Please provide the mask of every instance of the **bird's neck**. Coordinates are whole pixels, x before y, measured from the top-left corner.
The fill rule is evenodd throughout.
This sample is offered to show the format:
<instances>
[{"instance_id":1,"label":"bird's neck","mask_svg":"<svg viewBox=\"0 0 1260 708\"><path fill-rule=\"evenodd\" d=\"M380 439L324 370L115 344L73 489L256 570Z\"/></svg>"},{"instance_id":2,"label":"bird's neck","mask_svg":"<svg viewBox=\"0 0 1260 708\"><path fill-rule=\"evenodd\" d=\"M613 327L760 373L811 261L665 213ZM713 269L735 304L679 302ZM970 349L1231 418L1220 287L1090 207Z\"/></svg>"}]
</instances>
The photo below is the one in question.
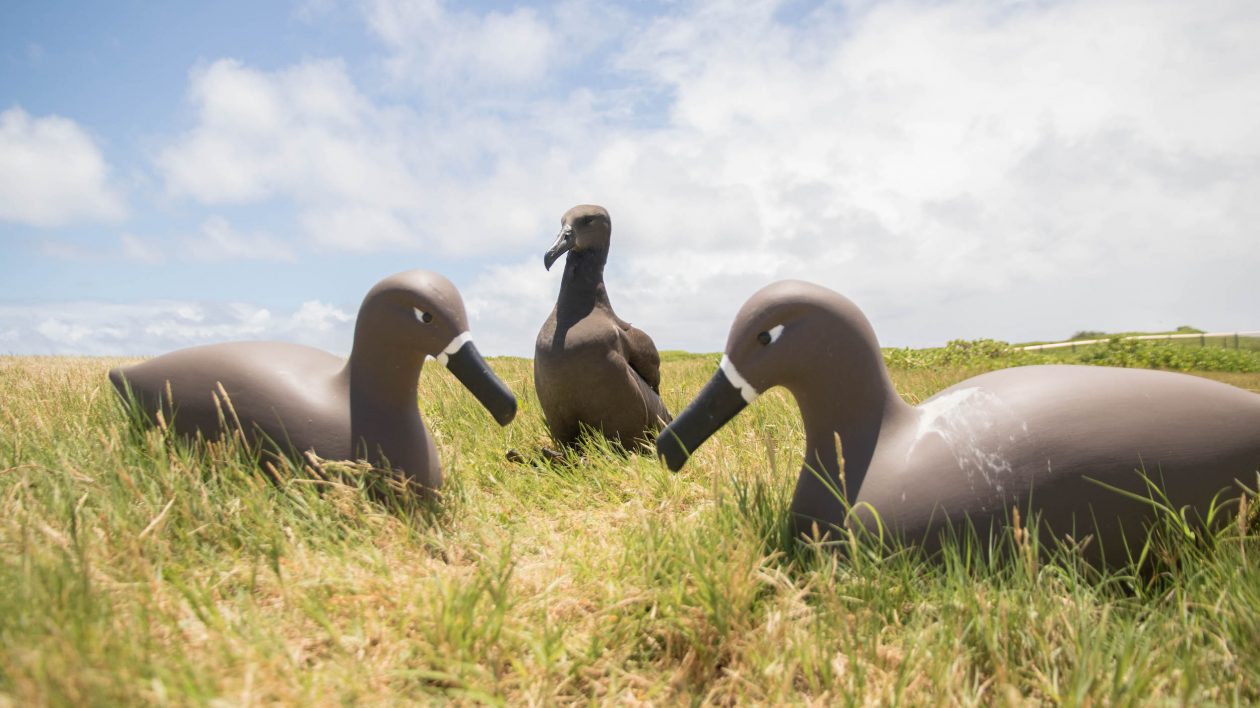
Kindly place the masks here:
<instances>
[{"instance_id":1,"label":"bird's neck","mask_svg":"<svg viewBox=\"0 0 1260 708\"><path fill-rule=\"evenodd\" d=\"M910 414L912 409L897 395L879 350L876 346L856 357L846 357L844 368L832 368L811 380L805 380L789 387L800 408L806 435L805 475L814 472L824 475L830 484L846 493L849 504L854 503L868 470L882 431L896 417ZM844 479L840 478L840 455L843 459Z\"/></svg>"},{"instance_id":2,"label":"bird's neck","mask_svg":"<svg viewBox=\"0 0 1260 708\"><path fill-rule=\"evenodd\" d=\"M579 252L570 252L567 256L557 307L557 314L560 319L567 320L581 318L597 306L612 310L603 279L603 272L607 257L607 251L586 250Z\"/></svg>"},{"instance_id":3,"label":"bird's neck","mask_svg":"<svg viewBox=\"0 0 1260 708\"><path fill-rule=\"evenodd\" d=\"M385 345L366 337L360 337L356 331L355 342L343 373L348 379L352 407L361 404L391 407L395 410L418 410L417 397L417 386L425 358L413 351L394 346Z\"/></svg>"}]
</instances>

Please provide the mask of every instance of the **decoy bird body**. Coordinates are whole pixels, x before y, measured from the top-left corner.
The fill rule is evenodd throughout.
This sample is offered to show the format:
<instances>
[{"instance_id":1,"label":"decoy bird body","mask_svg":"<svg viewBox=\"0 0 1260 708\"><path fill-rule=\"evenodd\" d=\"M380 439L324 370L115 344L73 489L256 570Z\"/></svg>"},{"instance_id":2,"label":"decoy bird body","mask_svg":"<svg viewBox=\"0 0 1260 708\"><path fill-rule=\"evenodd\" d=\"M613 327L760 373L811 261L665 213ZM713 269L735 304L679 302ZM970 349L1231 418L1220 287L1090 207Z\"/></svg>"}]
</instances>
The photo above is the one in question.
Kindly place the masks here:
<instances>
[{"instance_id":1,"label":"decoy bird body","mask_svg":"<svg viewBox=\"0 0 1260 708\"><path fill-rule=\"evenodd\" d=\"M1045 528L1058 537L1093 538L1089 554L1112 563L1123 561L1152 519L1154 507L1115 490L1147 498L1164 494L1175 510L1187 507L1204 518L1214 498L1237 497L1240 482L1254 484L1260 467L1260 395L1199 377L1159 371L1083 366L1034 366L1000 370L962 381L914 407L903 402L892 386L872 328L856 306L831 290L807 283L790 281L771 285L754 295L739 313L728 340L721 369L692 404L659 436L658 449L672 468L679 469L689 453L763 390L778 384L788 388L799 405L806 433L806 454L790 509L798 531L826 530L856 520L873 530L880 522L903 539L933 548L943 528L969 523L982 533L1009 520L1016 506L1025 519L1035 510Z\"/></svg>"},{"instance_id":2,"label":"decoy bird body","mask_svg":"<svg viewBox=\"0 0 1260 708\"><path fill-rule=\"evenodd\" d=\"M585 426L626 447L651 439L659 425L672 419L659 396L659 356L654 343L647 334L615 315L602 277L610 243L611 225L607 211L597 206L582 205L569 210L562 219L562 231L543 260L548 269L561 255L567 254L563 278L557 303L537 336L535 354L535 385L551 436L562 446L574 443Z\"/></svg>"},{"instance_id":3,"label":"decoy bird body","mask_svg":"<svg viewBox=\"0 0 1260 708\"><path fill-rule=\"evenodd\" d=\"M113 369L108 375L120 394L139 404L144 413L153 417L159 411L178 434L217 437L225 425L284 452L313 453L326 460L364 460L400 471L424 487L436 489L443 483L436 448L417 407L417 385L426 355L437 357L468 387L502 425L515 415L515 398L487 366L470 339L464 307L455 286L438 274L425 271L407 271L382 280L368 293L359 311L351 354L346 360L315 348L285 342L234 342L195 347L172 352L132 366Z\"/></svg>"}]
</instances>

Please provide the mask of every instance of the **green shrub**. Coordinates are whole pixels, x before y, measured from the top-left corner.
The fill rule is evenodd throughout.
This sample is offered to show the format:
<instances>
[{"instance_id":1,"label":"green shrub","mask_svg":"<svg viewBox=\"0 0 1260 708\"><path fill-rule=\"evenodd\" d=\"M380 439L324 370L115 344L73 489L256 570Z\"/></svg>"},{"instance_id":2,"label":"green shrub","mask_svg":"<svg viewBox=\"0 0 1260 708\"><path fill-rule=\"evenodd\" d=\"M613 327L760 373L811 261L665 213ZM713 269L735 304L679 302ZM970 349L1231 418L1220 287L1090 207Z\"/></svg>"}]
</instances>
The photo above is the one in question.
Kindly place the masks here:
<instances>
[{"instance_id":1,"label":"green shrub","mask_svg":"<svg viewBox=\"0 0 1260 708\"><path fill-rule=\"evenodd\" d=\"M913 369L955 367L970 369L993 369L1049 362L1045 355L1035 352L1028 352L1012 347L1009 343L992 339L960 340L949 341L945 347L921 349L887 349L883 351L885 362L889 368L902 369Z\"/></svg>"},{"instance_id":2,"label":"green shrub","mask_svg":"<svg viewBox=\"0 0 1260 708\"><path fill-rule=\"evenodd\" d=\"M1260 372L1260 353L1248 350L1207 347L1192 347L1178 346L1170 342L1112 338L1107 343L1064 357L1065 361L1075 360L1081 364L1138 368L1153 368L1186 371L1194 370L1240 372Z\"/></svg>"},{"instance_id":3,"label":"green shrub","mask_svg":"<svg viewBox=\"0 0 1260 708\"><path fill-rule=\"evenodd\" d=\"M1075 364L1188 371L1208 371L1249 373L1260 372L1260 350L1184 346L1171 341L1125 339L1113 337L1105 343L1080 348L1074 352L1067 349L1024 351L1005 342L989 339L951 341L944 347L920 349L885 349L883 353L886 365L891 369L906 370L955 368L971 370L987 370L1037 364Z\"/></svg>"}]
</instances>

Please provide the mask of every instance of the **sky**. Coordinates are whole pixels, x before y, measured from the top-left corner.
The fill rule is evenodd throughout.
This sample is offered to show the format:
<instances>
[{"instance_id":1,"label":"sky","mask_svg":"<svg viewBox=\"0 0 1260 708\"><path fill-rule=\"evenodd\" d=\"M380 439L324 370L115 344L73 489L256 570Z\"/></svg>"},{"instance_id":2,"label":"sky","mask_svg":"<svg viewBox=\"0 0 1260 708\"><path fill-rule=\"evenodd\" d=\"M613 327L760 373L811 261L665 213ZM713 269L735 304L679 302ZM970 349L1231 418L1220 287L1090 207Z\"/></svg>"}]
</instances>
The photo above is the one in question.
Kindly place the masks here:
<instances>
[{"instance_id":1,"label":"sky","mask_svg":"<svg viewBox=\"0 0 1260 708\"><path fill-rule=\"evenodd\" d=\"M373 284L393 272L421 267L443 273L459 286L481 351L527 357L558 292L561 272L541 264L566 208L586 202L604 205L614 224L606 281L616 313L648 332L661 349L719 352L738 306L764 284L791 278L814 281L846 295L866 312L884 346L938 346L951 339L1056 340L1080 330L1260 330L1260 4L1250 0L727 0L538 3L423 0L301 0L293 2L5 2L0 9L0 354L151 355L200 343L277 338L347 353L359 302Z\"/></svg>"}]
</instances>

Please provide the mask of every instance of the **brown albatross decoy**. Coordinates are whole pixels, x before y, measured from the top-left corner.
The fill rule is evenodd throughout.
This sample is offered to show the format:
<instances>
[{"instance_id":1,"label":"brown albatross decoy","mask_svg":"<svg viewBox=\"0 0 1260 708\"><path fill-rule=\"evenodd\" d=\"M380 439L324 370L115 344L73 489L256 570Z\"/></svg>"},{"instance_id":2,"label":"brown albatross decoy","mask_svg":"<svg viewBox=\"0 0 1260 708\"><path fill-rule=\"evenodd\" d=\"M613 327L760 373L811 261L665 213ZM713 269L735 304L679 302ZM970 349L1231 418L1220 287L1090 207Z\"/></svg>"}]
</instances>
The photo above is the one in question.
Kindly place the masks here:
<instances>
[{"instance_id":1,"label":"brown albatross decoy","mask_svg":"<svg viewBox=\"0 0 1260 708\"><path fill-rule=\"evenodd\" d=\"M784 281L759 290L743 306L732 325L720 368L694 401L658 436L657 449L671 469L680 470L689 454L768 387L786 386L799 405L806 434L805 458L790 508L797 531L809 533L815 523L824 531L855 520L874 529L876 511L883 524L904 539L932 548L946 524L960 525L969 520L982 535L1010 517L1016 505L1026 519L1033 508L1054 536L1094 537L1091 555L1113 563L1124 561L1153 515L1152 506L1115 491L1119 489L1146 498L1150 492L1138 469L1162 489L1172 507L1203 518L1215 497L1220 503L1240 493L1239 483L1255 486L1260 468L1260 395L1203 378L1170 372L1086 366L1029 366L994 371L960 382L914 407L903 402L893 388L871 325L853 302L832 291L806 282ZM843 446L844 480L838 475L836 436Z\"/></svg>"},{"instance_id":2,"label":"brown albatross decoy","mask_svg":"<svg viewBox=\"0 0 1260 708\"><path fill-rule=\"evenodd\" d=\"M379 467L388 465L424 487L437 490L443 481L436 449L417 407L417 383L427 354L448 367L502 426L511 421L516 411L515 397L490 369L471 340L462 299L454 285L442 275L414 269L388 277L372 288L362 303L355 326L353 347L348 360L307 346L281 342L239 342L207 345L175 351L135 365L111 370L108 376L125 400L136 400L148 416L161 412L179 434L219 436L221 413L233 429L238 424L253 441L264 440L287 451L312 452L325 459L347 460L364 459Z\"/></svg>"},{"instance_id":3,"label":"brown albatross decoy","mask_svg":"<svg viewBox=\"0 0 1260 708\"><path fill-rule=\"evenodd\" d=\"M651 337L615 315L602 278L610 243L611 224L608 212L602 207L582 204L567 211L562 218L562 230L543 258L547 269L564 254L568 253L557 303L538 335L535 352L535 385L549 431L558 445L574 444L584 425L628 449L638 444L650 444L658 428L672 419L660 397L659 355Z\"/></svg>"}]
</instances>

